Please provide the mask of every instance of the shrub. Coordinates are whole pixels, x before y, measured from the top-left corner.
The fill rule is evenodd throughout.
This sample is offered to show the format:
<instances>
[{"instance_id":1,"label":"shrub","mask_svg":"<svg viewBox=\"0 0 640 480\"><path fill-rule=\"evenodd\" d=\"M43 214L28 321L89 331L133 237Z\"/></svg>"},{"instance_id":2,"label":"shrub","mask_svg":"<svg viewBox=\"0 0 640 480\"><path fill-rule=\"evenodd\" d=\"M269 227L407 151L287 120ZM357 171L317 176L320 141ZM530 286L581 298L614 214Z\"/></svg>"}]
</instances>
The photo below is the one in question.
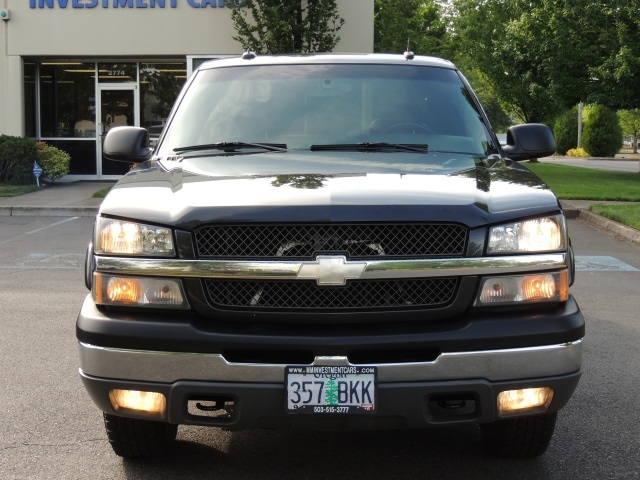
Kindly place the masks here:
<instances>
[{"instance_id":1,"label":"shrub","mask_svg":"<svg viewBox=\"0 0 640 480\"><path fill-rule=\"evenodd\" d=\"M4 135L0 135L0 181L12 184L27 184L32 183L33 179L32 172L34 163L38 158L36 144L34 140L27 138Z\"/></svg>"},{"instance_id":2,"label":"shrub","mask_svg":"<svg viewBox=\"0 0 640 480\"><path fill-rule=\"evenodd\" d=\"M614 157L618 152L622 146L623 134L618 117L614 111L602 105L595 105L584 125L584 132L582 138L582 144L584 149L593 157Z\"/></svg>"},{"instance_id":3,"label":"shrub","mask_svg":"<svg viewBox=\"0 0 640 480\"><path fill-rule=\"evenodd\" d=\"M52 182L69 173L70 158L69 154L59 149L44 142L37 142L38 160L38 164L42 167L43 171L42 177Z\"/></svg>"},{"instance_id":4,"label":"shrub","mask_svg":"<svg viewBox=\"0 0 640 480\"><path fill-rule=\"evenodd\" d=\"M563 114L556 119L554 127L554 133L557 144L557 153L561 155L566 155L569 150L576 148L578 141L578 108L574 107Z\"/></svg>"},{"instance_id":5,"label":"shrub","mask_svg":"<svg viewBox=\"0 0 640 480\"><path fill-rule=\"evenodd\" d=\"M576 149L571 149L566 152L566 155L572 157L589 157L589 154L582 148L574 148Z\"/></svg>"}]
</instances>

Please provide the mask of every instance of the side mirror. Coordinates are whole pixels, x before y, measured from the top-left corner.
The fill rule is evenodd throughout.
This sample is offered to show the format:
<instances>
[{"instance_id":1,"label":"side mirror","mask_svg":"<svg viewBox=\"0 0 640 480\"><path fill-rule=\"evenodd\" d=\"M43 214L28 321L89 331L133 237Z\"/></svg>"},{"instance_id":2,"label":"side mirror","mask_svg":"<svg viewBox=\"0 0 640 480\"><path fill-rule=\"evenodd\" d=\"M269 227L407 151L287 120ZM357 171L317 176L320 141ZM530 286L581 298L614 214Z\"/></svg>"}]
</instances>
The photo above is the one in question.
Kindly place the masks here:
<instances>
[{"instance_id":1,"label":"side mirror","mask_svg":"<svg viewBox=\"0 0 640 480\"><path fill-rule=\"evenodd\" d=\"M128 127L114 127L106 135L103 145L103 154L109 160L133 163L139 163L147 160L151 158L153 150L150 146L149 132L143 128L126 126Z\"/></svg>"},{"instance_id":2,"label":"side mirror","mask_svg":"<svg viewBox=\"0 0 640 480\"><path fill-rule=\"evenodd\" d=\"M508 128L506 144L503 149L507 157L513 160L518 161L550 156L556 151L557 145L553 134L551 130L548 126L541 124L523 124Z\"/></svg>"}]
</instances>

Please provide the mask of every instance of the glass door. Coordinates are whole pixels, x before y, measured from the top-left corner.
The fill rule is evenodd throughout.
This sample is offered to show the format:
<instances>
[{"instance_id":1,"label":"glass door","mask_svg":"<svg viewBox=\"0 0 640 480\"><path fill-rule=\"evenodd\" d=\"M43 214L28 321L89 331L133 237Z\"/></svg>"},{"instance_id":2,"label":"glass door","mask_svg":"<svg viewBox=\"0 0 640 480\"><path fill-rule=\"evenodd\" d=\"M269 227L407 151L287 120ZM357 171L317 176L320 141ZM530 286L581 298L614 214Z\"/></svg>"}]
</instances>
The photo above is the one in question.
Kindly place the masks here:
<instances>
[{"instance_id":1,"label":"glass door","mask_svg":"<svg viewBox=\"0 0 640 480\"><path fill-rule=\"evenodd\" d=\"M97 158L102 160L98 163L98 178L113 176L117 178L128 172L131 167L128 163L111 161L104 158L102 151L102 145L105 137L110 129L119 126L139 126L140 122L138 90L135 85L111 85L98 87L97 110L98 125Z\"/></svg>"}]
</instances>

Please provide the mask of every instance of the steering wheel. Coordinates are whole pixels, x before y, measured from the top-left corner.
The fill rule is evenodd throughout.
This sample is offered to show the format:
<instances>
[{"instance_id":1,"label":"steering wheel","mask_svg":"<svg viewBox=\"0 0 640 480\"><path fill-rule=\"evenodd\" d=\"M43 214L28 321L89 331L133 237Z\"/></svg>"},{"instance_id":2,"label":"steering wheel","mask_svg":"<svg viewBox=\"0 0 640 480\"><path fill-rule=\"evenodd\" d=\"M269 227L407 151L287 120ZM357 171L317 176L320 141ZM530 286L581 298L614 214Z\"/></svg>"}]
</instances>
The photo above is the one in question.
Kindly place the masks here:
<instances>
[{"instance_id":1,"label":"steering wheel","mask_svg":"<svg viewBox=\"0 0 640 480\"><path fill-rule=\"evenodd\" d=\"M422 124L407 122L403 123L397 123L390 126L382 130L382 133L409 133L416 134L415 129L419 129L421 131L425 133L433 133L431 129L427 126Z\"/></svg>"}]
</instances>

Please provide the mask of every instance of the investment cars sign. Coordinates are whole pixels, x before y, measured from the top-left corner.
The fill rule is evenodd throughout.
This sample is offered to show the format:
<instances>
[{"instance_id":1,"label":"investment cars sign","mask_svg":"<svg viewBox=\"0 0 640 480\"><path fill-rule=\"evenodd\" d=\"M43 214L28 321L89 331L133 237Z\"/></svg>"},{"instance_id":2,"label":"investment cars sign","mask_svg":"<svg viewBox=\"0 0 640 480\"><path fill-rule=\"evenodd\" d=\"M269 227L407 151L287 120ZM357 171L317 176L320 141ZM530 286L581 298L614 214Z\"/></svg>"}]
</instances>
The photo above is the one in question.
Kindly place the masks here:
<instances>
[{"instance_id":1,"label":"investment cars sign","mask_svg":"<svg viewBox=\"0 0 640 480\"><path fill-rule=\"evenodd\" d=\"M69 7L74 9L93 8L128 8L132 9L163 8L177 8L179 3L185 3L194 8L202 8L211 7L216 8L225 6L225 0L29 0L31 9L49 9L58 8L65 9Z\"/></svg>"}]
</instances>

